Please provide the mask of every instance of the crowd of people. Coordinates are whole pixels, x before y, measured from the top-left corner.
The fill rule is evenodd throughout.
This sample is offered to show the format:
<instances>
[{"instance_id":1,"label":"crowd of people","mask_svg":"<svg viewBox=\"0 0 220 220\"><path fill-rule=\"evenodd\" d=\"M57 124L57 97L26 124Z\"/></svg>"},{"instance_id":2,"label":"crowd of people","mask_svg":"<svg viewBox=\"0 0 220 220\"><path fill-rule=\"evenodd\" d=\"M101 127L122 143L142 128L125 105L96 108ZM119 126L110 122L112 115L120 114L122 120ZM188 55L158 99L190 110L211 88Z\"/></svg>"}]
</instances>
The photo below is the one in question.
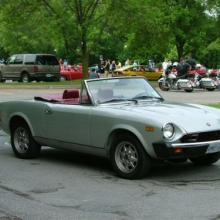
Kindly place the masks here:
<instances>
[{"instance_id":1,"label":"crowd of people","mask_svg":"<svg viewBox=\"0 0 220 220\"><path fill-rule=\"evenodd\" d=\"M126 67L133 66L134 68L139 66L140 65L138 61L137 60L131 61L133 60L127 59L124 64L124 65L119 61L117 61L108 59L106 60L101 60L99 65L94 65L96 66L91 67L90 72L90 78L107 77L111 76L114 71L122 67ZM147 65L150 70L153 70L155 67L155 63L151 60L149 60Z\"/></svg>"},{"instance_id":2,"label":"crowd of people","mask_svg":"<svg viewBox=\"0 0 220 220\"><path fill-rule=\"evenodd\" d=\"M122 66L119 60L116 64L116 61L114 60L111 61L110 59L106 60L101 60L99 65L96 65L90 68L90 72L89 77L92 78L107 77L113 73L114 71Z\"/></svg>"},{"instance_id":3,"label":"crowd of people","mask_svg":"<svg viewBox=\"0 0 220 220\"><path fill-rule=\"evenodd\" d=\"M191 57L186 57L188 58L183 58L178 61L177 60L173 61L167 60L166 58L162 64L162 67L164 75L167 76L175 69L176 74L177 74L176 78L187 78L187 74L192 70L196 70L201 75L205 74L207 71L205 67L200 64L196 62L196 60ZM110 60L111 59L103 60L101 59L99 64L92 65L89 69L89 78L98 78L107 77L111 76L114 71L122 67L131 66L131 65L134 67L139 65L138 61L134 60L133 63L131 60L127 59L124 64L123 66L120 61ZM148 67L151 67L153 70L155 67L155 65L153 61L149 59ZM60 63L63 67L68 66L66 60L64 60L60 59Z\"/></svg>"}]
</instances>

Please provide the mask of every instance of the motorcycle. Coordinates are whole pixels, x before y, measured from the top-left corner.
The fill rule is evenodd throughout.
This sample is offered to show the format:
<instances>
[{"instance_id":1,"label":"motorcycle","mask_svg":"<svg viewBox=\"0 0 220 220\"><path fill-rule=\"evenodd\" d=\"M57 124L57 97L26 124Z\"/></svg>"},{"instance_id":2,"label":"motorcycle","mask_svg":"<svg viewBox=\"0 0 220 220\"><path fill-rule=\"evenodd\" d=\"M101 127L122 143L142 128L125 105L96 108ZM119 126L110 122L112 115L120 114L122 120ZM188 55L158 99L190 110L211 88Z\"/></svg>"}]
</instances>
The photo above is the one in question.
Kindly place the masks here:
<instances>
[{"instance_id":1,"label":"motorcycle","mask_svg":"<svg viewBox=\"0 0 220 220\"><path fill-rule=\"evenodd\" d=\"M209 78L213 80L216 87L216 88L220 86L220 80L218 76L219 75L219 71L214 69L212 69L208 71L208 74Z\"/></svg>"},{"instance_id":2,"label":"motorcycle","mask_svg":"<svg viewBox=\"0 0 220 220\"><path fill-rule=\"evenodd\" d=\"M193 90L193 86L191 81L187 79L178 78L177 70L176 68L172 68L170 72L167 74L164 73L162 76L164 76L158 80L159 88L163 91L168 91L172 89L173 90L180 90L182 89L187 92L192 92Z\"/></svg>"},{"instance_id":3,"label":"motorcycle","mask_svg":"<svg viewBox=\"0 0 220 220\"><path fill-rule=\"evenodd\" d=\"M193 86L193 88L201 89L205 89L209 91L214 91L216 87L214 80L210 78L205 75L201 76L202 75L198 74L196 70L189 70L187 74L187 79L190 80Z\"/></svg>"}]
</instances>

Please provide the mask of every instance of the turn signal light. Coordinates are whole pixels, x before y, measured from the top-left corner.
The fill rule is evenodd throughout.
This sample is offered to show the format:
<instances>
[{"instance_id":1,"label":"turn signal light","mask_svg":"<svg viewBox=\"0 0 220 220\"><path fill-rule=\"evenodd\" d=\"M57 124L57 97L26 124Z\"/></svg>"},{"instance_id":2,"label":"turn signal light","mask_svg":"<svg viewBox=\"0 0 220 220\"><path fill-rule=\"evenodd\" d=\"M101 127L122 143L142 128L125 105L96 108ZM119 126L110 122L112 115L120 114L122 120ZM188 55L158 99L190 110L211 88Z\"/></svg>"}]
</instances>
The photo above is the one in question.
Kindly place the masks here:
<instances>
[{"instance_id":1,"label":"turn signal light","mask_svg":"<svg viewBox=\"0 0 220 220\"><path fill-rule=\"evenodd\" d=\"M174 151L175 154L179 154L183 153L183 149L181 148L176 148Z\"/></svg>"},{"instance_id":2,"label":"turn signal light","mask_svg":"<svg viewBox=\"0 0 220 220\"><path fill-rule=\"evenodd\" d=\"M154 132L156 130L154 129L156 128L152 127L145 126L145 131L150 132Z\"/></svg>"}]
</instances>

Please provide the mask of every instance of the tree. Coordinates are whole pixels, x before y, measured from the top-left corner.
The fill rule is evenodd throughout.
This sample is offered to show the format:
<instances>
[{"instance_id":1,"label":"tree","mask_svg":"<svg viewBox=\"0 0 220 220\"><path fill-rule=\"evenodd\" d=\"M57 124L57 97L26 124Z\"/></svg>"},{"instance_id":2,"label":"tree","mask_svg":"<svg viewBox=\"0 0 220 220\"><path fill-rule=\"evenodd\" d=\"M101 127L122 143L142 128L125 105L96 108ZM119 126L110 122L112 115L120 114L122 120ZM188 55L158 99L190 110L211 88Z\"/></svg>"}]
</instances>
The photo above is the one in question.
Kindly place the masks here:
<instances>
[{"instance_id":1,"label":"tree","mask_svg":"<svg viewBox=\"0 0 220 220\"><path fill-rule=\"evenodd\" d=\"M200 1L194 0L190 1L186 0L176 1L178 0L166 0L163 5L162 9L166 15L167 25L169 25L169 28L173 37L173 42L176 46L177 51L179 59L184 56L188 54L193 52L192 49L192 45L191 40L197 38L198 34L203 30L203 26L206 21L205 11L205 7Z\"/></svg>"},{"instance_id":2,"label":"tree","mask_svg":"<svg viewBox=\"0 0 220 220\"><path fill-rule=\"evenodd\" d=\"M157 61L161 61L168 53L176 47L179 58L190 53L195 56L202 59L203 53L207 46L216 41L219 37L219 33L220 19L219 18L220 0L194 0L190 1L186 0L160 0L156 1L152 0L16 0L1 0L0 15L0 39L2 51L10 53L36 52L55 53L60 57L83 63L84 78L87 76L87 69L90 62L96 62L102 54L104 58L119 59L122 61L128 58L145 62L151 58ZM212 10L214 14L209 14Z\"/></svg>"},{"instance_id":3,"label":"tree","mask_svg":"<svg viewBox=\"0 0 220 220\"><path fill-rule=\"evenodd\" d=\"M220 67L220 38L216 40L209 44L207 48L205 49L204 50L201 57L202 62L208 67L211 68L216 68L216 69Z\"/></svg>"}]
</instances>

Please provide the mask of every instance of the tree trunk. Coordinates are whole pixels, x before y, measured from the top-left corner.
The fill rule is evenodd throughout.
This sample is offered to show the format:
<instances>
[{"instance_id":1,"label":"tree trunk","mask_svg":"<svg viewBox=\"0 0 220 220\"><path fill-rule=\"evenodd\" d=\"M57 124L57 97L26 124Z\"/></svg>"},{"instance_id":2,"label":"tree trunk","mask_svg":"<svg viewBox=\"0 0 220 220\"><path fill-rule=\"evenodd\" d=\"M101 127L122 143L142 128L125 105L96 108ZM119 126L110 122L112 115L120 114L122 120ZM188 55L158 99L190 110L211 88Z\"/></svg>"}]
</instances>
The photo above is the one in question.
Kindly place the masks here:
<instances>
[{"instance_id":1,"label":"tree trunk","mask_svg":"<svg viewBox=\"0 0 220 220\"><path fill-rule=\"evenodd\" d=\"M176 45L178 57L179 60L183 57L184 53L184 47L185 43L184 40L181 39L176 36Z\"/></svg>"},{"instance_id":2,"label":"tree trunk","mask_svg":"<svg viewBox=\"0 0 220 220\"><path fill-rule=\"evenodd\" d=\"M83 76L84 80L86 78L88 78L88 51L86 37L86 29L82 28L81 46L82 63L83 69Z\"/></svg>"}]
</instances>

